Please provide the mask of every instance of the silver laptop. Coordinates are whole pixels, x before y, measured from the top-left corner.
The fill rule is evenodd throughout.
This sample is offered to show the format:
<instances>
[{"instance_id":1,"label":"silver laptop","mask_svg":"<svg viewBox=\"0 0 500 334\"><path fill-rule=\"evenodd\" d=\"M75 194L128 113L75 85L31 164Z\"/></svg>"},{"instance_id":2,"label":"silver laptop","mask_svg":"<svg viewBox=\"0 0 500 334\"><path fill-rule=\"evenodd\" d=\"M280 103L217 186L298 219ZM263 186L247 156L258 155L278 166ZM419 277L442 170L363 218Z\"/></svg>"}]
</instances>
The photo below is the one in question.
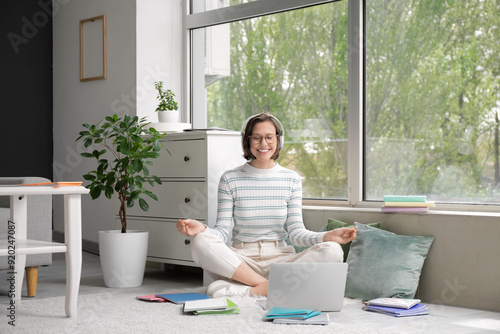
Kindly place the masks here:
<instances>
[{"instance_id":1,"label":"silver laptop","mask_svg":"<svg viewBox=\"0 0 500 334\"><path fill-rule=\"evenodd\" d=\"M342 307L344 298L348 264L342 263L297 262L295 263L275 263L271 264L270 271L266 309L273 307L308 308L314 309L320 311L340 311Z\"/></svg>"}]
</instances>

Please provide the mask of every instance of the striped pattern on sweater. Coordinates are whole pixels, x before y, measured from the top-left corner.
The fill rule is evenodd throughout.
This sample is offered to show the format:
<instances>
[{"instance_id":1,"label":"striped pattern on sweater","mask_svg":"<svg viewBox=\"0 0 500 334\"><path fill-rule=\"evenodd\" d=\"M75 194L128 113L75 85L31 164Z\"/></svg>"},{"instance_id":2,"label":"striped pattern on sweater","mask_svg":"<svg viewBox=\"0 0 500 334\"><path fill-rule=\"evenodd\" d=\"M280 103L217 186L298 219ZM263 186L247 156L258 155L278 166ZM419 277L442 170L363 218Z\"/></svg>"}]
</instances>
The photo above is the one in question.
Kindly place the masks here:
<instances>
[{"instance_id":1,"label":"striped pattern on sweater","mask_svg":"<svg viewBox=\"0 0 500 334\"><path fill-rule=\"evenodd\" d=\"M215 234L227 241L232 227L232 242L254 242L264 240L285 240L288 236L295 246L309 246L322 241L323 233L313 232L306 229L302 219L302 187L300 177L297 173L278 165L270 169L259 169L247 164L227 171L221 177L218 192L218 208L216 226L212 229L208 229L209 233Z\"/></svg>"}]
</instances>

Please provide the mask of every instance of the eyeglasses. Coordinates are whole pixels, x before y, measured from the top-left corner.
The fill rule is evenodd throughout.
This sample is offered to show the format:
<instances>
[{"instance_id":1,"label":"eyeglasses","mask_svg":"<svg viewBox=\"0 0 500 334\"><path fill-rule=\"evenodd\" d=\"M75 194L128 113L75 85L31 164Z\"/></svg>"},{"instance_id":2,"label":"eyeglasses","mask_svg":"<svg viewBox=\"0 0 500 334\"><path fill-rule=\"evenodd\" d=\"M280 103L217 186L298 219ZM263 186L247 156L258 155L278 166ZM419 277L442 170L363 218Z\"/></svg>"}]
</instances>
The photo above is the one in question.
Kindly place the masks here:
<instances>
[{"instance_id":1,"label":"eyeglasses","mask_svg":"<svg viewBox=\"0 0 500 334\"><path fill-rule=\"evenodd\" d=\"M265 139L268 144L272 144L276 142L277 136L276 134L269 134L265 136L255 135L249 136L250 140L252 144L259 144L261 143L263 138L265 138Z\"/></svg>"}]
</instances>

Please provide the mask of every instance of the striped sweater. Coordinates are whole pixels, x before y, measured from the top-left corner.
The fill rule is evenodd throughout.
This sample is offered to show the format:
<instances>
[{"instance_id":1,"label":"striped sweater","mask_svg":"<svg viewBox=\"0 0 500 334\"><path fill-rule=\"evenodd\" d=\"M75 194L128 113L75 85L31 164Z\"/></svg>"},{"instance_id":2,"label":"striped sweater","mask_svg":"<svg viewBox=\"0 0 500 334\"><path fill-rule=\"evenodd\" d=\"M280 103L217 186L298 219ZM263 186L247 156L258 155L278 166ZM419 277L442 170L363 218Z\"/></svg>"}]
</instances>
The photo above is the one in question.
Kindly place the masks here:
<instances>
[{"instance_id":1,"label":"striped sweater","mask_svg":"<svg viewBox=\"0 0 500 334\"><path fill-rule=\"evenodd\" d=\"M218 206L216 226L207 230L210 233L217 235L227 242L232 227L232 242L254 242L264 240L286 240L288 236L290 240L295 246L311 246L322 241L324 232L313 232L306 229L302 219L302 187L300 177L297 173L276 164L272 169L261 169L255 168L248 164L226 171L221 178L218 191Z\"/></svg>"}]
</instances>

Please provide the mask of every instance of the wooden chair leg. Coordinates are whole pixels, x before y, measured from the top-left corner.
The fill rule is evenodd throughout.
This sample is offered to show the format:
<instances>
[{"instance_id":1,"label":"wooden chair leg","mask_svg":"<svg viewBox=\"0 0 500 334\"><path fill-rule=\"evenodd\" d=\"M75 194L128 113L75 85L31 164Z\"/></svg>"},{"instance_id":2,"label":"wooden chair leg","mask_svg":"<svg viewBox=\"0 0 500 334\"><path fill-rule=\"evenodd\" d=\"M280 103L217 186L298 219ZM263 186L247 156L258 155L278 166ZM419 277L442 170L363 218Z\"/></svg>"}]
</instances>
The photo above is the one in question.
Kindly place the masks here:
<instances>
[{"instance_id":1,"label":"wooden chair leg","mask_svg":"<svg viewBox=\"0 0 500 334\"><path fill-rule=\"evenodd\" d=\"M34 297L36 296L37 284L38 270L38 266L33 266L35 267L26 267L26 278L28 294L28 297Z\"/></svg>"}]
</instances>

